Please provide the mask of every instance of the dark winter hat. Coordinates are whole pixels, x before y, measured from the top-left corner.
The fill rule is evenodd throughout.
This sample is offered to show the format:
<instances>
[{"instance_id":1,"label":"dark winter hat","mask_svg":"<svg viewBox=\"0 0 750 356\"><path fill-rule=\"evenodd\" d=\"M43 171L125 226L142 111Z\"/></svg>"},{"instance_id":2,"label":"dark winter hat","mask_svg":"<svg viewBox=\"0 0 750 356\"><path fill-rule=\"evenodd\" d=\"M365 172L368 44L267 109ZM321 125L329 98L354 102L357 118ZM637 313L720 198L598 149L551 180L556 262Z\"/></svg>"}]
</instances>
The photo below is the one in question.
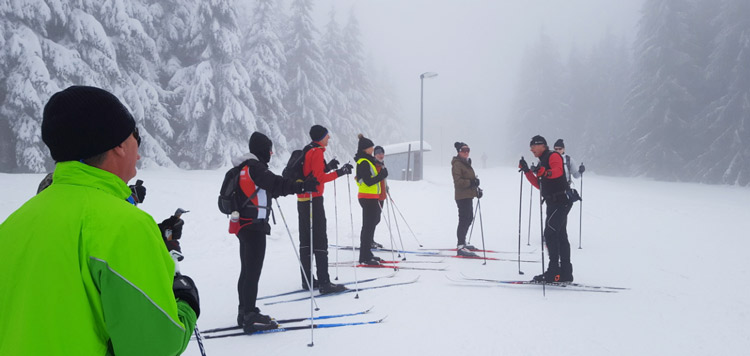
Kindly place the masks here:
<instances>
[{"instance_id":1,"label":"dark winter hat","mask_svg":"<svg viewBox=\"0 0 750 356\"><path fill-rule=\"evenodd\" d=\"M272 141L268 137L263 134L259 132L254 132L251 136L249 142L249 149L252 154L259 158L262 162L267 163L271 160L270 159L272 148Z\"/></svg>"},{"instance_id":2,"label":"dark winter hat","mask_svg":"<svg viewBox=\"0 0 750 356\"><path fill-rule=\"evenodd\" d=\"M565 148L565 146L563 140L564 139L558 139L554 144L553 148Z\"/></svg>"},{"instance_id":3,"label":"dark winter hat","mask_svg":"<svg viewBox=\"0 0 750 356\"><path fill-rule=\"evenodd\" d=\"M537 135L531 138L530 146L537 145L543 145L547 146L547 142L545 138L539 135Z\"/></svg>"},{"instance_id":4,"label":"dark winter hat","mask_svg":"<svg viewBox=\"0 0 750 356\"><path fill-rule=\"evenodd\" d=\"M384 154L385 152L383 147L378 145L379 146L375 146L374 150L374 154Z\"/></svg>"},{"instance_id":5,"label":"dark winter hat","mask_svg":"<svg viewBox=\"0 0 750 356\"><path fill-rule=\"evenodd\" d=\"M365 137L361 133L357 135L359 140L358 143L358 151L363 151L363 150L374 146L374 145L373 141Z\"/></svg>"},{"instance_id":6,"label":"dark winter hat","mask_svg":"<svg viewBox=\"0 0 750 356\"><path fill-rule=\"evenodd\" d=\"M462 147L467 146L467 147L469 146L465 143L461 142L455 142L454 145L455 148L458 153L460 151Z\"/></svg>"},{"instance_id":7,"label":"dark winter hat","mask_svg":"<svg viewBox=\"0 0 750 356\"><path fill-rule=\"evenodd\" d=\"M314 142L317 142L323 140L328 133L328 130L324 127L320 125L313 125L311 128L309 133L311 138Z\"/></svg>"},{"instance_id":8,"label":"dark winter hat","mask_svg":"<svg viewBox=\"0 0 750 356\"><path fill-rule=\"evenodd\" d=\"M58 162L86 159L105 152L117 146L127 139L135 130L135 120L125 106L112 94L100 88L84 86L72 86L64 90L54 94L46 104L43 112L42 131L42 140L49 147L52 158Z\"/></svg>"}]
</instances>

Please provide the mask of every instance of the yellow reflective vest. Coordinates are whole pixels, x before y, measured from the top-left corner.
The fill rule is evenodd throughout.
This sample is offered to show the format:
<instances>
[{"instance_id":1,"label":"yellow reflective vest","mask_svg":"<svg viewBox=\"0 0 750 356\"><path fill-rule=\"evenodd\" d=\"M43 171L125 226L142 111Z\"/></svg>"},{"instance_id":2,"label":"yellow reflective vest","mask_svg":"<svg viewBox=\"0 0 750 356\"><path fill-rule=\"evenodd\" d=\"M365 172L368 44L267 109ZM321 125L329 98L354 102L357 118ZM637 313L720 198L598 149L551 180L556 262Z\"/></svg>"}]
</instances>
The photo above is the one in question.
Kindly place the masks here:
<instances>
[{"instance_id":1,"label":"yellow reflective vest","mask_svg":"<svg viewBox=\"0 0 750 356\"><path fill-rule=\"evenodd\" d=\"M380 182L370 186L366 185L361 177L358 177L357 183L358 189L358 198L369 199L378 199L381 191L381 187ZM377 174L377 170L375 165L371 161L366 158L361 158L357 161L357 165L361 164L363 161L369 163L370 169L371 177L375 177Z\"/></svg>"}]
</instances>

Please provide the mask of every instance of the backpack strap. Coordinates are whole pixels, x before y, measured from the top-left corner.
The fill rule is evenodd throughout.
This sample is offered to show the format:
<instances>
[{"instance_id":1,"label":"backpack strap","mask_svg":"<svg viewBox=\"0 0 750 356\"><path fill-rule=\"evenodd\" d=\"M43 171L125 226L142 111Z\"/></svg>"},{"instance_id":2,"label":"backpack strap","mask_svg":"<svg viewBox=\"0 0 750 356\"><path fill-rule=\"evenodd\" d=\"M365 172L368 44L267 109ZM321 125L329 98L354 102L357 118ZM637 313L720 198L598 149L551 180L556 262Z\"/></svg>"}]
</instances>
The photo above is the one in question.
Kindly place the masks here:
<instances>
[{"instance_id":1,"label":"backpack strap","mask_svg":"<svg viewBox=\"0 0 750 356\"><path fill-rule=\"evenodd\" d=\"M246 207L251 200L256 197L259 191L259 190L256 183L256 188L251 196L248 197L237 209L241 210ZM241 167L240 172L244 169L245 166L249 166L249 164L250 159L248 159L240 164L239 167ZM239 188L239 175L238 176L237 184ZM248 176L249 174L249 167L248 168Z\"/></svg>"}]
</instances>

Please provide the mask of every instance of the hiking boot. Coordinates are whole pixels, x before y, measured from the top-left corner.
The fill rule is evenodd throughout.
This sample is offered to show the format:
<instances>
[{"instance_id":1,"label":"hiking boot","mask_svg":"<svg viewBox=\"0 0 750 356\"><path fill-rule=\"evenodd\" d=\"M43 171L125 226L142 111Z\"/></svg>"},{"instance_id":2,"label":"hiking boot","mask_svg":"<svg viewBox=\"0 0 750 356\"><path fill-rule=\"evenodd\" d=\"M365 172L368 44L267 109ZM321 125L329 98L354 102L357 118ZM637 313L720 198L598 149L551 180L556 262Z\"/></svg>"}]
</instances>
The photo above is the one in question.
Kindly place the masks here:
<instances>
[{"instance_id":1,"label":"hiking boot","mask_svg":"<svg viewBox=\"0 0 750 356\"><path fill-rule=\"evenodd\" d=\"M561 282L560 278L560 274L559 274L549 270L544 273L533 277L533 282Z\"/></svg>"},{"instance_id":2,"label":"hiking boot","mask_svg":"<svg viewBox=\"0 0 750 356\"><path fill-rule=\"evenodd\" d=\"M301 286L302 286L302 289L307 290L309 290L309 287L307 281L303 279ZM313 278L313 289L316 290L319 288L319 283L317 279Z\"/></svg>"},{"instance_id":3,"label":"hiking boot","mask_svg":"<svg viewBox=\"0 0 750 356\"><path fill-rule=\"evenodd\" d=\"M251 334L257 331L265 330L269 330L278 328L278 323L270 317L259 312L253 311L254 312L249 312L244 315L243 324L243 331L248 334Z\"/></svg>"},{"instance_id":4,"label":"hiking boot","mask_svg":"<svg viewBox=\"0 0 750 356\"><path fill-rule=\"evenodd\" d=\"M331 283L332 282L327 282L325 283L321 283L319 290L321 295L324 294L338 293L347 290L347 289L344 285Z\"/></svg>"},{"instance_id":5,"label":"hiking boot","mask_svg":"<svg viewBox=\"0 0 750 356\"><path fill-rule=\"evenodd\" d=\"M378 249L383 248L383 245L374 241L373 241L371 245L371 248L374 249Z\"/></svg>"},{"instance_id":6,"label":"hiking boot","mask_svg":"<svg viewBox=\"0 0 750 356\"><path fill-rule=\"evenodd\" d=\"M457 256L468 257L478 257L478 255L472 252L464 246L464 247L457 249Z\"/></svg>"}]
</instances>

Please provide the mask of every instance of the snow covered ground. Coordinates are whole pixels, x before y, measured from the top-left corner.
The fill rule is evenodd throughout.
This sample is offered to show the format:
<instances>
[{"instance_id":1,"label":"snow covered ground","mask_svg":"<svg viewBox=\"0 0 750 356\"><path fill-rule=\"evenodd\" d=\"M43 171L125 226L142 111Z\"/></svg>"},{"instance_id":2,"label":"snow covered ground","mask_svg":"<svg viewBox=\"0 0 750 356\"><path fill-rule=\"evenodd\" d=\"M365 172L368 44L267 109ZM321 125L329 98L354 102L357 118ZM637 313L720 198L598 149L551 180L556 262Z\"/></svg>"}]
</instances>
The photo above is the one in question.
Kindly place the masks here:
<instances>
[{"instance_id":1,"label":"snow covered ground","mask_svg":"<svg viewBox=\"0 0 750 356\"><path fill-rule=\"evenodd\" d=\"M411 264L407 266L447 266L445 272L400 270L394 278L367 283L372 284L421 278L415 284L360 292L357 300L353 293L318 299L321 315L362 310L374 305L371 314L336 321L371 320L388 315L383 324L315 330L313 348L309 348L310 330L204 341L208 356L251 354L276 355L404 355L464 355L468 354L515 355L739 355L750 349L750 283L744 282L750 271L745 256L749 249L750 189L606 177L585 173L582 248L578 250L579 204L570 212L568 224L576 282L627 287L631 289L617 293L591 293L548 288L544 297L540 286L508 286L450 281L462 273L472 276L505 279L528 279L541 272L541 263L521 263L525 276L519 276L517 262L444 259L442 264ZM182 242L185 257L180 269L195 279L201 294L200 328L224 327L235 322L239 260L236 238L227 233L227 219L216 208L216 197L224 172L151 169L138 172L149 191L142 207L160 221L180 207L188 210ZM454 248L457 216L449 167L426 167L426 180L419 182L390 182L392 196L424 247ZM484 242L489 250L516 251L518 242L519 174L514 168L477 169L486 194L482 201ZM300 288L300 281L294 249L277 210L260 285L260 296ZM351 244L352 232L346 179L326 186L329 241ZM4 219L33 194L43 174L10 175L0 174L0 219ZM527 243L528 183L523 183L522 259L540 259L538 194L535 190L530 247ZM259 302L262 311L278 318L309 316L311 303L304 301L266 306ZM297 217L294 197L278 199L297 246ZM355 271L350 267L330 268L331 277L344 281L354 280ZM406 250L418 249L418 243L401 221L401 234ZM355 237L358 241L361 209L355 199L351 200ZM357 278L391 274L390 270L356 269ZM353 252L330 249L330 260L351 261ZM390 246L387 225L381 221L375 240ZM471 242L481 247L481 233L476 225ZM185 355L200 355L196 344L192 342ZM407 255L407 259L433 261L441 259ZM513 260L516 253L491 255ZM381 257L390 259L390 254L378 253Z\"/></svg>"}]
</instances>

